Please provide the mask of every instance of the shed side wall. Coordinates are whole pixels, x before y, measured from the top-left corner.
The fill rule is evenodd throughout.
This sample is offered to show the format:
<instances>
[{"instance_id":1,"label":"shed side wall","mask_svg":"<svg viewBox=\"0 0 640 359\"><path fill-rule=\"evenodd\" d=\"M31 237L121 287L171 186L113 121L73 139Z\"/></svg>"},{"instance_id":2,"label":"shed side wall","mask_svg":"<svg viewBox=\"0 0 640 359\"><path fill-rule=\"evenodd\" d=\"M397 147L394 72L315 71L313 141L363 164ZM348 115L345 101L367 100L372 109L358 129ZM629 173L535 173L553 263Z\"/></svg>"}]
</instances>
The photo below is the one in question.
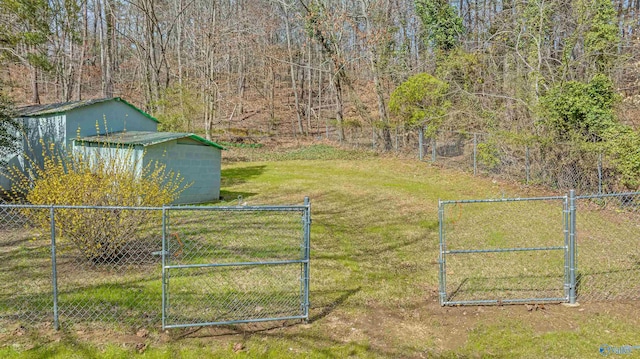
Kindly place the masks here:
<instances>
[{"instance_id":1,"label":"shed side wall","mask_svg":"<svg viewBox=\"0 0 640 359\"><path fill-rule=\"evenodd\" d=\"M221 165L221 150L211 146L204 145L192 140L174 140L147 147L144 157L144 166L155 161L167 164L167 170L179 173L184 179L184 184L193 183L190 187L183 192L176 204L199 203L218 200L220 195Z\"/></svg>"}]
</instances>

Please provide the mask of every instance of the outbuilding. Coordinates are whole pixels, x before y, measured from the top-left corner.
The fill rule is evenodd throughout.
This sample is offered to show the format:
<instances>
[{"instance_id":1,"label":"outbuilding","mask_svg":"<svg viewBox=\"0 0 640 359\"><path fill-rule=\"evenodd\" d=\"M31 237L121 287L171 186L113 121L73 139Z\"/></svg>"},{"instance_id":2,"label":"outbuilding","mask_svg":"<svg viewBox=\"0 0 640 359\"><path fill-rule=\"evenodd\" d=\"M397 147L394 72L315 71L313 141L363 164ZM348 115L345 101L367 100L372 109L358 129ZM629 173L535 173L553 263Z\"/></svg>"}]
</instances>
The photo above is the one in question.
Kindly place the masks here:
<instances>
[{"instance_id":1,"label":"outbuilding","mask_svg":"<svg viewBox=\"0 0 640 359\"><path fill-rule=\"evenodd\" d=\"M23 128L18 145L19 151L3 159L9 167L14 167L27 172L30 161L26 160L26 156L36 163L41 163L44 155L53 143L55 151L64 151L72 147L78 151L84 146L96 148L101 147L114 149L127 147L143 160L139 163L143 165L156 160L166 164L168 169L180 173L185 179L185 183L192 183L191 187L184 192L178 203L199 203L218 199L220 190L221 156L222 146L191 133L158 132L158 120L123 99L116 97L40 105L25 106L17 109L18 119ZM9 190L12 184L11 179L0 174L0 187Z\"/></svg>"},{"instance_id":2,"label":"outbuilding","mask_svg":"<svg viewBox=\"0 0 640 359\"><path fill-rule=\"evenodd\" d=\"M130 168L138 174L142 174L144 168L151 166L156 162L166 165L166 171L177 173L184 179L183 184L188 185L176 203L180 204L208 202L218 200L220 195L221 165L221 154L222 146L191 133L156 132L144 131L125 131L117 133L85 137L73 141L73 151L82 151L90 155L94 151L100 152L100 158L116 158L127 161Z\"/></svg>"}]
</instances>

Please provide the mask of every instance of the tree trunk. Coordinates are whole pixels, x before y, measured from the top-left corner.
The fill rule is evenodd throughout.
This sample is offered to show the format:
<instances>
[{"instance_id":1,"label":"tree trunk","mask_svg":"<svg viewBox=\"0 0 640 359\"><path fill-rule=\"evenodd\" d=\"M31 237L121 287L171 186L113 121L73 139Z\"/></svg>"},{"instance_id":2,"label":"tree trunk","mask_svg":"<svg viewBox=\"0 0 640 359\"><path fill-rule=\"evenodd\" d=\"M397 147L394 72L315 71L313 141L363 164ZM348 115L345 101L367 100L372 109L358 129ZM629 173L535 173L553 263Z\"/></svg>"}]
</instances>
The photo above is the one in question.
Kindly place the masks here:
<instances>
[{"instance_id":1,"label":"tree trunk","mask_svg":"<svg viewBox=\"0 0 640 359\"><path fill-rule=\"evenodd\" d=\"M75 88L75 94L74 98L78 101L82 100L82 81L84 65L84 62L87 50L88 42L88 5L85 1L82 6L83 6L83 18L82 23L83 27L82 32L82 45L80 53L79 58L78 70L76 74Z\"/></svg>"},{"instance_id":2,"label":"tree trunk","mask_svg":"<svg viewBox=\"0 0 640 359\"><path fill-rule=\"evenodd\" d=\"M31 84L32 92L31 103L34 104L40 104L39 84L38 71L37 67L35 65L31 65Z\"/></svg>"},{"instance_id":3,"label":"tree trunk","mask_svg":"<svg viewBox=\"0 0 640 359\"><path fill-rule=\"evenodd\" d=\"M284 16L286 36L287 42L287 50L289 62L290 76L291 83L292 89L294 95L296 118L297 116L297 129L298 133L303 134L302 120L300 111L300 107L299 98L296 79L294 61L292 48L291 41L291 35L289 19L289 15L287 5L280 1L280 5Z\"/></svg>"},{"instance_id":4,"label":"tree trunk","mask_svg":"<svg viewBox=\"0 0 640 359\"><path fill-rule=\"evenodd\" d=\"M335 106L338 138L341 143L345 138L344 130L343 125L343 119L344 107L343 100L342 77L339 73L343 70L338 70L338 74L331 79L333 83L335 91L335 99L336 101Z\"/></svg>"}]
</instances>

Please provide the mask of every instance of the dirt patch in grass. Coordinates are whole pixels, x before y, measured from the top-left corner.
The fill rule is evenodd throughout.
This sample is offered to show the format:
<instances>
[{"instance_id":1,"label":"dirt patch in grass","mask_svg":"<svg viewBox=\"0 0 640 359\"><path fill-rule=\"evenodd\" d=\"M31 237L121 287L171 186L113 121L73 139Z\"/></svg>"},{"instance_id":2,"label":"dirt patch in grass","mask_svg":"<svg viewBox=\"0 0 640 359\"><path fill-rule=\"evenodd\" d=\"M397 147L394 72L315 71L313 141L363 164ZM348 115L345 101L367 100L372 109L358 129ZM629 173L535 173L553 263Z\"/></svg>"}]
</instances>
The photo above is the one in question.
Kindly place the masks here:
<instances>
[{"instance_id":1,"label":"dirt patch in grass","mask_svg":"<svg viewBox=\"0 0 640 359\"><path fill-rule=\"evenodd\" d=\"M416 302L412 307L394 308L379 307L367 308L363 315L356 317L338 314L326 317L326 325L330 327L334 338L349 341L365 341L369 343L373 352L387 356L418 357L437 356L463 352L469 344L470 333L513 324L522 325L531 330L531 338L547 335L566 334L571 333L593 335L592 328L583 328L585 323L593 322L589 325L603 332L602 342L606 342L604 334L614 334L617 329L609 326L610 323L623 322L630 326L638 328L640 324L640 310L636 302L596 303L589 303L576 307L567 307L559 304L487 306L441 307L434 296L423 302Z\"/></svg>"},{"instance_id":2,"label":"dirt patch in grass","mask_svg":"<svg viewBox=\"0 0 640 359\"><path fill-rule=\"evenodd\" d=\"M407 306L395 308L383 307L368 307L358 309L358 314L339 308L310 324L302 324L298 322L274 322L217 327L190 328L163 332L156 328L128 329L124 331L108 327L78 325L58 331L53 330L50 324L34 326L15 325L4 327L0 335L0 347L10 347L20 352L30 351L39 346L44 346L58 343L69 346L79 345L93 347L100 351L109 346L115 345L131 352L140 351L143 344L145 349L207 347L217 353L232 353L241 346L244 351L262 352L275 341L299 354L315 352L323 347L347 346L356 343L366 343L365 357L402 357L419 358L437 356L449 356L455 353L469 353L472 357L475 349L468 349L475 333L490 333L498 328L504 328L524 326L533 341L551 335L585 335L585 323L602 333L602 343L617 335L621 329L612 324L622 322L636 328L640 326L640 309L635 302L597 303L588 303L575 307L552 304L534 306L524 305L440 307L434 295Z\"/></svg>"}]
</instances>

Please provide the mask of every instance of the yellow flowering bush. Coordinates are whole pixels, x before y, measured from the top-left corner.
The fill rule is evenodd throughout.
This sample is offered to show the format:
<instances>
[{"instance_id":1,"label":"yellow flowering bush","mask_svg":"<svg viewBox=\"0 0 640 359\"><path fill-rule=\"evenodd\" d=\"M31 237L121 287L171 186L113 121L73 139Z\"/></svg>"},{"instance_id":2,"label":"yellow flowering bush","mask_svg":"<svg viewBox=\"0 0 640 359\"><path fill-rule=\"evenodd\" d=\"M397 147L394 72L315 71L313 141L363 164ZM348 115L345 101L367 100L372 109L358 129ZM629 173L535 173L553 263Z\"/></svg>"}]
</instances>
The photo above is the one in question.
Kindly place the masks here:
<instances>
[{"instance_id":1,"label":"yellow flowering bush","mask_svg":"<svg viewBox=\"0 0 640 359\"><path fill-rule=\"evenodd\" d=\"M189 186L183 184L184 180L179 174L168 171L164 165L157 162L141 166L140 159L136 159L132 149L120 148L116 151L67 152L63 155L56 155L52 147L42 163L38 165L31 161L31 174L26 174L13 170L14 183L13 194L26 199L28 203L39 205L145 207L161 206L173 202ZM55 211L56 234L61 241L71 241L87 259L95 263L115 262L125 255L123 251L138 231L152 220L160 221L160 211L136 210L113 208L62 208ZM33 211L29 214L41 228L49 229L50 221L48 211Z\"/></svg>"}]
</instances>

